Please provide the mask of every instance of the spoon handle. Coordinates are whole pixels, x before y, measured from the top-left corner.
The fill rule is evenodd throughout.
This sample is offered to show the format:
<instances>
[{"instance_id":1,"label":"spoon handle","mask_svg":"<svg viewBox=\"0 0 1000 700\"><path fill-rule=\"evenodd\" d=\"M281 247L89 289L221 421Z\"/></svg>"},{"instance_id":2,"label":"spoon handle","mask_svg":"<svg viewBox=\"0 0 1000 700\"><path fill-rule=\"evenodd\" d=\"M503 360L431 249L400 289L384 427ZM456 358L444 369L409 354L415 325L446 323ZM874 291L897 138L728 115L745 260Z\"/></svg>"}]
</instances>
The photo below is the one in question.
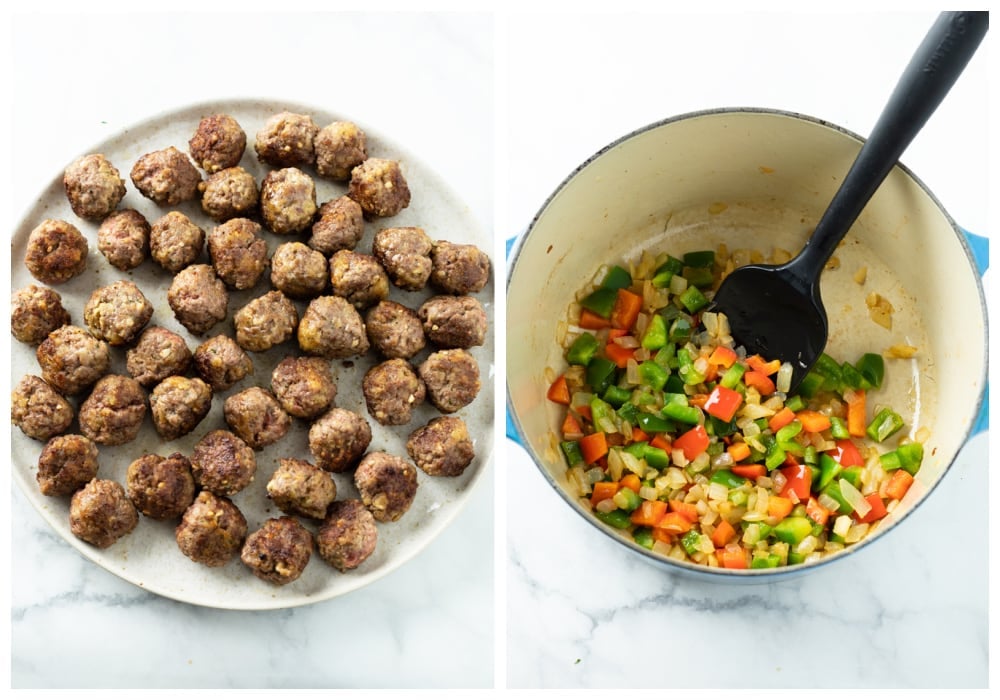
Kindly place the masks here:
<instances>
[{"instance_id":1,"label":"spoon handle","mask_svg":"<svg viewBox=\"0 0 1000 700\"><path fill-rule=\"evenodd\" d=\"M789 266L794 267L797 275L808 281L818 279L824 265L874 193L897 162L900 156L942 101L969 61L988 30L989 13L985 11L959 11L941 13L911 59L867 140L809 240L798 256Z\"/></svg>"}]
</instances>

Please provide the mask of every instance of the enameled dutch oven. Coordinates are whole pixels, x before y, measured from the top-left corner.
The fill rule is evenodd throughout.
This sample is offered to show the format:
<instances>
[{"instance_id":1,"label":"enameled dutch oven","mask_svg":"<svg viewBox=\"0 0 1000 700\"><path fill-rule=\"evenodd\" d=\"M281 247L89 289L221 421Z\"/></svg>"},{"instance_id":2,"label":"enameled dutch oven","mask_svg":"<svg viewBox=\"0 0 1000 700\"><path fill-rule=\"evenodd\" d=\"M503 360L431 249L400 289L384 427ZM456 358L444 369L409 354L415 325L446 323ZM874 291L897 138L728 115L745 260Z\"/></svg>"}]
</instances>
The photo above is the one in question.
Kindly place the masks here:
<instances>
[{"instance_id":1,"label":"enameled dutch oven","mask_svg":"<svg viewBox=\"0 0 1000 700\"><path fill-rule=\"evenodd\" d=\"M886 381L874 400L894 407L903 415L912 436L922 428L928 431L923 464L901 505L866 539L818 562L780 569L739 570L715 569L669 559L641 547L593 517L569 487L556 440L562 408L544 398L549 381L566 367L558 337L570 303L604 265L637 260L642 251L680 253L720 246L769 254L776 247L795 253L802 246L860 149L861 137L829 123L794 113L755 109L726 109L686 114L647 126L610 144L580 166L550 196L511 251L508 264L507 329L508 433L523 445L548 481L585 520L637 553L671 568L712 577L747 577L763 580L806 571L843 558L890 533L933 492L969 436L982 427L987 367L987 311L973 247L985 251L985 242L962 231L918 178L901 165L895 167L847 235L822 279L822 294L830 319L828 354L853 361L864 352L883 352L894 343L917 346L914 358L887 360ZM891 331L871 321L864 299L875 291L893 304Z\"/></svg>"}]
</instances>

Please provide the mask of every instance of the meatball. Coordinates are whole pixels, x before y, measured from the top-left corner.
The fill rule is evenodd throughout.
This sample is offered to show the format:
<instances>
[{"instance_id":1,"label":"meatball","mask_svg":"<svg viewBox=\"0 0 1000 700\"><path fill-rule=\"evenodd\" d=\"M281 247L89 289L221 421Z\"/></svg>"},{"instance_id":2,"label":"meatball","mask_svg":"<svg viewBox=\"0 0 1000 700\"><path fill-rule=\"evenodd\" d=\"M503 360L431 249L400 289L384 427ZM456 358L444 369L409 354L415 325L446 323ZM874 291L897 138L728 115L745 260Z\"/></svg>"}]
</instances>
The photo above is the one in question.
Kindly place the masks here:
<instances>
[{"instance_id":1,"label":"meatball","mask_svg":"<svg viewBox=\"0 0 1000 700\"><path fill-rule=\"evenodd\" d=\"M406 447L408 454L418 467L431 476L460 476L475 457L474 447L465 422L460 418L452 416L443 416L431 420L424 426L412 432L407 440Z\"/></svg>"},{"instance_id":2,"label":"meatball","mask_svg":"<svg viewBox=\"0 0 1000 700\"><path fill-rule=\"evenodd\" d=\"M298 322L298 313L293 303L279 291L272 291L250 301L235 313L233 319L236 332L236 341L245 350L261 352L288 340L294 336Z\"/></svg>"},{"instance_id":3,"label":"meatball","mask_svg":"<svg viewBox=\"0 0 1000 700\"><path fill-rule=\"evenodd\" d=\"M80 157L68 166L64 172L63 183L67 198L74 213L81 218L91 220L101 220L115 210L125 195L125 184L118 171L103 154L91 154Z\"/></svg>"},{"instance_id":4,"label":"meatball","mask_svg":"<svg viewBox=\"0 0 1000 700\"><path fill-rule=\"evenodd\" d=\"M131 463L127 468L126 483L129 498L140 513L154 520L166 520L182 516L194 500L196 489L189 460L181 453L174 453L165 458L155 454L145 454Z\"/></svg>"},{"instance_id":5,"label":"meatball","mask_svg":"<svg viewBox=\"0 0 1000 700\"><path fill-rule=\"evenodd\" d=\"M66 325L53 331L37 348L36 357L40 367L42 378L62 394L69 396L79 394L92 385L109 370L111 357L109 345L78 326Z\"/></svg>"},{"instance_id":6,"label":"meatball","mask_svg":"<svg viewBox=\"0 0 1000 700\"><path fill-rule=\"evenodd\" d=\"M151 228L146 218L139 212L133 209L124 209L113 213L103 220L98 230L98 249L113 267L126 271L137 268L149 255Z\"/></svg>"},{"instance_id":7,"label":"meatball","mask_svg":"<svg viewBox=\"0 0 1000 700\"><path fill-rule=\"evenodd\" d=\"M282 167L311 164L315 162L314 141L319 129L310 116L285 111L270 117L256 134L255 149L260 161L276 167Z\"/></svg>"},{"instance_id":8,"label":"meatball","mask_svg":"<svg viewBox=\"0 0 1000 700\"><path fill-rule=\"evenodd\" d=\"M224 391L254 372L253 363L248 354L229 336L219 335L205 341L194 351L194 361L197 372L209 385L216 392Z\"/></svg>"},{"instance_id":9,"label":"meatball","mask_svg":"<svg viewBox=\"0 0 1000 700\"><path fill-rule=\"evenodd\" d=\"M46 219L30 233L27 241L24 262L31 275L41 282L52 285L63 283L80 274L86 269L89 247L86 239L75 226L62 220Z\"/></svg>"},{"instance_id":10,"label":"meatball","mask_svg":"<svg viewBox=\"0 0 1000 700\"><path fill-rule=\"evenodd\" d=\"M377 542L377 529L375 519L362 502L356 499L333 502L330 507L329 513L319 529L316 538L317 549L321 558L335 568L343 572L357 568L373 553Z\"/></svg>"},{"instance_id":11,"label":"meatball","mask_svg":"<svg viewBox=\"0 0 1000 700\"><path fill-rule=\"evenodd\" d=\"M426 346L426 341L423 328L419 316L413 310L394 301L383 300L366 312L365 325L370 342L384 357L410 359Z\"/></svg>"},{"instance_id":12,"label":"meatball","mask_svg":"<svg viewBox=\"0 0 1000 700\"><path fill-rule=\"evenodd\" d=\"M342 250L335 253L330 260L330 277L333 291L336 295L344 297L359 309L367 308L387 298L389 294L389 280L382 267L374 257L368 255L347 250Z\"/></svg>"},{"instance_id":13,"label":"meatball","mask_svg":"<svg viewBox=\"0 0 1000 700\"><path fill-rule=\"evenodd\" d=\"M411 420L413 408L423 403L426 391L423 382L419 379L407 360L397 358L388 360L369 369L363 377L362 388L369 413L382 425L403 425Z\"/></svg>"},{"instance_id":14,"label":"meatball","mask_svg":"<svg viewBox=\"0 0 1000 700\"><path fill-rule=\"evenodd\" d=\"M310 428L308 438L310 450L318 466L327 471L336 472L346 471L356 464L370 444L372 437L370 426L364 417L350 410L334 407L315 421Z\"/></svg>"},{"instance_id":15,"label":"meatball","mask_svg":"<svg viewBox=\"0 0 1000 700\"><path fill-rule=\"evenodd\" d=\"M103 377L97 382L88 398L81 404L78 416L81 432L87 437L97 443L104 445L120 445L134 440L138 434L147 411L145 393L139 383L129 377L111 374Z\"/></svg>"},{"instance_id":16,"label":"meatball","mask_svg":"<svg viewBox=\"0 0 1000 700\"><path fill-rule=\"evenodd\" d=\"M322 253L300 242L288 242L279 245L272 256L270 276L272 285L277 289L292 298L311 298L322 294L326 287L328 272L327 260Z\"/></svg>"},{"instance_id":17,"label":"meatball","mask_svg":"<svg viewBox=\"0 0 1000 700\"><path fill-rule=\"evenodd\" d=\"M98 468L98 447L89 439L80 435L62 435L50 439L43 448L39 457L36 477L41 493L47 496L68 496L84 486L97 476Z\"/></svg>"},{"instance_id":18,"label":"meatball","mask_svg":"<svg viewBox=\"0 0 1000 700\"><path fill-rule=\"evenodd\" d=\"M341 181L350 180L352 169L367 159L366 135L356 124L346 121L336 121L320 130L316 136L314 145L317 172L320 176Z\"/></svg>"},{"instance_id":19,"label":"meatball","mask_svg":"<svg viewBox=\"0 0 1000 700\"><path fill-rule=\"evenodd\" d=\"M205 232L180 211L171 211L152 223L150 234L150 248L153 259L169 272L176 273L196 261L204 248Z\"/></svg>"},{"instance_id":20,"label":"meatball","mask_svg":"<svg viewBox=\"0 0 1000 700\"><path fill-rule=\"evenodd\" d=\"M271 392L256 386L245 389L227 398L224 404L224 418L233 432L255 450L259 450L266 446L276 442L286 435L291 426L291 419Z\"/></svg>"},{"instance_id":21,"label":"meatball","mask_svg":"<svg viewBox=\"0 0 1000 700\"><path fill-rule=\"evenodd\" d=\"M253 480L256 470L256 461L253 449L233 433L226 430L216 430L208 433L196 444L190 458L193 476L196 483L204 489L221 496L231 496L247 487Z\"/></svg>"},{"instance_id":22,"label":"meatball","mask_svg":"<svg viewBox=\"0 0 1000 700\"><path fill-rule=\"evenodd\" d=\"M456 244L446 241L439 240L434 242L431 253L433 265L430 277L430 283L447 294L464 295L481 291L489 280L490 270L490 260L486 253L473 245Z\"/></svg>"},{"instance_id":23,"label":"meatball","mask_svg":"<svg viewBox=\"0 0 1000 700\"><path fill-rule=\"evenodd\" d=\"M480 380L478 364L473 356L463 349L449 349L434 352L418 367L418 374L425 383L428 397L431 403L443 413L452 413L472 402L480 390Z\"/></svg>"},{"instance_id":24,"label":"meatball","mask_svg":"<svg viewBox=\"0 0 1000 700\"><path fill-rule=\"evenodd\" d=\"M349 196L360 204L366 218L395 216L410 204L410 191L397 161L375 158L369 158L353 169L349 187Z\"/></svg>"},{"instance_id":25,"label":"meatball","mask_svg":"<svg viewBox=\"0 0 1000 700\"><path fill-rule=\"evenodd\" d=\"M373 253L387 272L392 283L399 288L410 291L416 291L423 289L431 273L432 265L430 254L432 247L432 242L421 227L400 227L380 230L375 236L373 244Z\"/></svg>"},{"instance_id":26,"label":"meatball","mask_svg":"<svg viewBox=\"0 0 1000 700\"><path fill-rule=\"evenodd\" d=\"M230 167L212 174L198 187L202 194L201 206L205 214L216 221L221 222L234 218L252 215L258 203L259 194L256 182L252 174L240 167Z\"/></svg>"},{"instance_id":27,"label":"meatball","mask_svg":"<svg viewBox=\"0 0 1000 700\"><path fill-rule=\"evenodd\" d=\"M428 299L418 310L426 337L439 348L468 348L484 344L487 328L487 316L482 304L472 296L460 296L440 295Z\"/></svg>"},{"instance_id":28,"label":"meatball","mask_svg":"<svg viewBox=\"0 0 1000 700\"><path fill-rule=\"evenodd\" d=\"M241 560L258 578L277 585L284 585L292 582L300 577L312 554L314 547L311 533L293 518L285 516L266 520L259 529L247 537L241 553Z\"/></svg>"},{"instance_id":29,"label":"meatball","mask_svg":"<svg viewBox=\"0 0 1000 700\"><path fill-rule=\"evenodd\" d=\"M354 482L361 496L362 501L377 521L384 522L397 521L409 508L415 496L417 485L416 468L403 458L383 452L373 452L366 455L358 465L354 475Z\"/></svg>"},{"instance_id":30,"label":"meatball","mask_svg":"<svg viewBox=\"0 0 1000 700\"><path fill-rule=\"evenodd\" d=\"M131 180L142 195L159 205L173 206L194 198L201 180L201 175L185 154L171 145L165 149L145 154L138 159L131 170Z\"/></svg>"},{"instance_id":31,"label":"meatball","mask_svg":"<svg viewBox=\"0 0 1000 700\"><path fill-rule=\"evenodd\" d=\"M267 243L257 235L262 231L260 225L253 221L243 218L236 218L214 227L208 236L208 249L212 264L218 276L229 287L239 290L249 289L256 285L267 267L268 257Z\"/></svg>"},{"instance_id":32,"label":"meatball","mask_svg":"<svg viewBox=\"0 0 1000 700\"><path fill-rule=\"evenodd\" d=\"M246 134L234 118L225 114L214 114L201 119L195 133L188 143L191 156L197 165L210 174L238 165L244 153L246 145Z\"/></svg>"},{"instance_id":33,"label":"meatball","mask_svg":"<svg viewBox=\"0 0 1000 700\"><path fill-rule=\"evenodd\" d=\"M196 562L211 567L220 567L225 565L239 552L247 533L247 521L237 507L227 498L218 496L208 491L201 491L190 506L184 511L181 521L175 530L175 537L179 548L184 555Z\"/></svg>"},{"instance_id":34,"label":"meatball","mask_svg":"<svg viewBox=\"0 0 1000 700\"><path fill-rule=\"evenodd\" d=\"M167 292L167 300L177 320L194 335L202 335L227 316L228 294L225 284L218 278L210 265L196 264L185 268L176 275Z\"/></svg>"},{"instance_id":35,"label":"meatball","mask_svg":"<svg viewBox=\"0 0 1000 700\"><path fill-rule=\"evenodd\" d=\"M98 338L106 341L112 346L120 346L131 342L146 326L153 314L153 306L135 284L127 280L119 280L109 285L97 288L91 295L84 309L84 319L92 334Z\"/></svg>"},{"instance_id":36,"label":"meatball","mask_svg":"<svg viewBox=\"0 0 1000 700\"><path fill-rule=\"evenodd\" d=\"M268 172L261 185L260 198L261 215L268 230L276 234L289 234L301 232L311 224L317 210L315 186L313 181L307 174L296 168L291 167Z\"/></svg>"},{"instance_id":37,"label":"meatball","mask_svg":"<svg viewBox=\"0 0 1000 700\"><path fill-rule=\"evenodd\" d=\"M272 390L286 412L292 416L309 419L321 415L332 405L337 393L337 385L333 378L329 361L319 357L289 357L283 359L274 369L271 380Z\"/></svg>"},{"instance_id":38,"label":"meatball","mask_svg":"<svg viewBox=\"0 0 1000 700\"><path fill-rule=\"evenodd\" d=\"M170 376L161 381L150 394L150 409L153 423L159 435L165 440L173 440L193 431L209 412L212 400L212 388L199 378L189 378L181 376Z\"/></svg>"},{"instance_id":39,"label":"meatball","mask_svg":"<svg viewBox=\"0 0 1000 700\"><path fill-rule=\"evenodd\" d=\"M13 293L11 304L11 332L17 340L32 345L38 345L55 329L70 323L70 316L63 306L61 296L52 289L32 284Z\"/></svg>"},{"instance_id":40,"label":"meatball","mask_svg":"<svg viewBox=\"0 0 1000 700\"><path fill-rule=\"evenodd\" d=\"M117 482L95 478L74 494L71 500L69 516L71 532L78 538L102 549L108 548L121 538L133 531L138 522L138 513L128 497L124 488Z\"/></svg>"},{"instance_id":41,"label":"meatball","mask_svg":"<svg viewBox=\"0 0 1000 700\"><path fill-rule=\"evenodd\" d=\"M336 484L328 473L306 461L298 459L280 459L278 467L267 484L267 493L276 506L286 513L321 520L325 517L329 505L335 500L337 491Z\"/></svg>"},{"instance_id":42,"label":"meatball","mask_svg":"<svg viewBox=\"0 0 1000 700\"><path fill-rule=\"evenodd\" d=\"M143 331L134 347L126 351L126 369L129 375L145 387L153 386L169 376L185 374L192 363L192 354L183 338L174 332L160 326L152 326Z\"/></svg>"},{"instance_id":43,"label":"meatball","mask_svg":"<svg viewBox=\"0 0 1000 700\"><path fill-rule=\"evenodd\" d=\"M72 423L74 415L73 408L66 399L41 378L33 375L25 375L14 388L11 395L11 420L25 435L36 440L45 441L66 431Z\"/></svg>"},{"instance_id":44,"label":"meatball","mask_svg":"<svg viewBox=\"0 0 1000 700\"><path fill-rule=\"evenodd\" d=\"M357 202L346 195L324 203L319 209L318 218L312 227L312 234L307 244L325 255L331 255L339 250L355 248L362 238L364 231L363 211Z\"/></svg>"},{"instance_id":45,"label":"meatball","mask_svg":"<svg viewBox=\"0 0 1000 700\"><path fill-rule=\"evenodd\" d=\"M357 310L346 300L337 296L324 296L312 300L304 313L298 328L297 338L300 347L305 353L333 359L362 355L368 351L369 345L363 321Z\"/></svg>"}]
</instances>

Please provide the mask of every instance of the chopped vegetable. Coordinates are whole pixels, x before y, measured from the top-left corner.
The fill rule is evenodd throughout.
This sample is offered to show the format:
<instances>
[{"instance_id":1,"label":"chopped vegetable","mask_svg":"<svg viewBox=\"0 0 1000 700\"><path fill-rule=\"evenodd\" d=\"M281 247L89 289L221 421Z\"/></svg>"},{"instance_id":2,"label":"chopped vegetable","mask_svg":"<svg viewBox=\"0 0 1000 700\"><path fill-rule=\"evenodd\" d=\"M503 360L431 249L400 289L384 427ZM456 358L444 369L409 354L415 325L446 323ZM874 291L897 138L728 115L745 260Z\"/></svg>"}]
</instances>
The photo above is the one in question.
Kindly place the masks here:
<instances>
[{"instance_id":1,"label":"chopped vegetable","mask_svg":"<svg viewBox=\"0 0 1000 700\"><path fill-rule=\"evenodd\" d=\"M598 349L599 343L595 336L588 333L581 333L574 341L567 352L566 358L569 365L588 365Z\"/></svg>"},{"instance_id":2,"label":"chopped vegetable","mask_svg":"<svg viewBox=\"0 0 1000 700\"><path fill-rule=\"evenodd\" d=\"M558 377L551 385L547 393L548 400L567 406L570 404L570 395L565 374Z\"/></svg>"},{"instance_id":3,"label":"chopped vegetable","mask_svg":"<svg viewBox=\"0 0 1000 700\"><path fill-rule=\"evenodd\" d=\"M642 307L642 297L625 289L618 289L616 298L611 312L610 319L612 327L620 329L630 329L634 326Z\"/></svg>"},{"instance_id":4,"label":"chopped vegetable","mask_svg":"<svg viewBox=\"0 0 1000 700\"><path fill-rule=\"evenodd\" d=\"M580 449L584 460L586 464L592 464L608 453L608 446L605 433L601 432L597 432L586 436L579 441Z\"/></svg>"}]
</instances>

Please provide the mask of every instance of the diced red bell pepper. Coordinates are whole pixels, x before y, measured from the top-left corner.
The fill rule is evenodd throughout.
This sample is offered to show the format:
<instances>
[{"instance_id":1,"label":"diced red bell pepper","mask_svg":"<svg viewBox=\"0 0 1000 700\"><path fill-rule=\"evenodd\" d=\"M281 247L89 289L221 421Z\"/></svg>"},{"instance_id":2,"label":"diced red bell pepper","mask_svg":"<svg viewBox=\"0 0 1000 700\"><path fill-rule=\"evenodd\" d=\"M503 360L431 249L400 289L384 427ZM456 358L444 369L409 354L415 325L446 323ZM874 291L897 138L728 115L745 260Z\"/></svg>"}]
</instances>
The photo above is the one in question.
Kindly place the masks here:
<instances>
[{"instance_id":1,"label":"diced red bell pepper","mask_svg":"<svg viewBox=\"0 0 1000 700\"><path fill-rule=\"evenodd\" d=\"M864 464L864 460L857 446L850 440L840 440L836 442L836 449L827 453L845 468L853 466L860 466Z\"/></svg>"},{"instance_id":2,"label":"diced red bell pepper","mask_svg":"<svg viewBox=\"0 0 1000 700\"><path fill-rule=\"evenodd\" d=\"M877 492L864 497L871 507L871 510L863 517L856 519L860 523L872 523L882 518L888 513L884 502Z\"/></svg>"},{"instance_id":3,"label":"diced red bell pepper","mask_svg":"<svg viewBox=\"0 0 1000 700\"><path fill-rule=\"evenodd\" d=\"M766 466L762 464L749 464L745 465L735 465L730 467L730 471L739 476L753 480L766 475L767 471Z\"/></svg>"},{"instance_id":4,"label":"diced red bell pepper","mask_svg":"<svg viewBox=\"0 0 1000 700\"><path fill-rule=\"evenodd\" d=\"M703 425L697 425L675 439L673 443L674 449L681 449L688 461L692 460L703 452L708 448L710 441L709 437Z\"/></svg>"},{"instance_id":5,"label":"diced red bell pepper","mask_svg":"<svg viewBox=\"0 0 1000 700\"><path fill-rule=\"evenodd\" d=\"M739 408L743 400L742 396L739 392L720 385L717 385L708 396L703 408L708 414L720 420L727 422L731 421Z\"/></svg>"},{"instance_id":6,"label":"diced red bell pepper","mask_svg":"<svg viewBox=\"0 0 1000 700\"><path fill-rule=\"evenodd\" d=\"M787 498L790 492L794 492L800 502L808 501L810 494L812 475L810 466L806 464L796 465L784 467L780 471L786 480L786 484L779 495Z\"/></svg>"},{"instance_id":7,"label":"diced red bell pepper","mask_svg":"<svg viewBox=\"0 0 1000 700\"><path fill-rule=\"evenodd\" d=\"M759 371L751 370L744 373L743 380L745 384L754 388L763 396L768 396L774 393L776 389L774 382L768 377Z\"/></svg>"}]
</instances>

